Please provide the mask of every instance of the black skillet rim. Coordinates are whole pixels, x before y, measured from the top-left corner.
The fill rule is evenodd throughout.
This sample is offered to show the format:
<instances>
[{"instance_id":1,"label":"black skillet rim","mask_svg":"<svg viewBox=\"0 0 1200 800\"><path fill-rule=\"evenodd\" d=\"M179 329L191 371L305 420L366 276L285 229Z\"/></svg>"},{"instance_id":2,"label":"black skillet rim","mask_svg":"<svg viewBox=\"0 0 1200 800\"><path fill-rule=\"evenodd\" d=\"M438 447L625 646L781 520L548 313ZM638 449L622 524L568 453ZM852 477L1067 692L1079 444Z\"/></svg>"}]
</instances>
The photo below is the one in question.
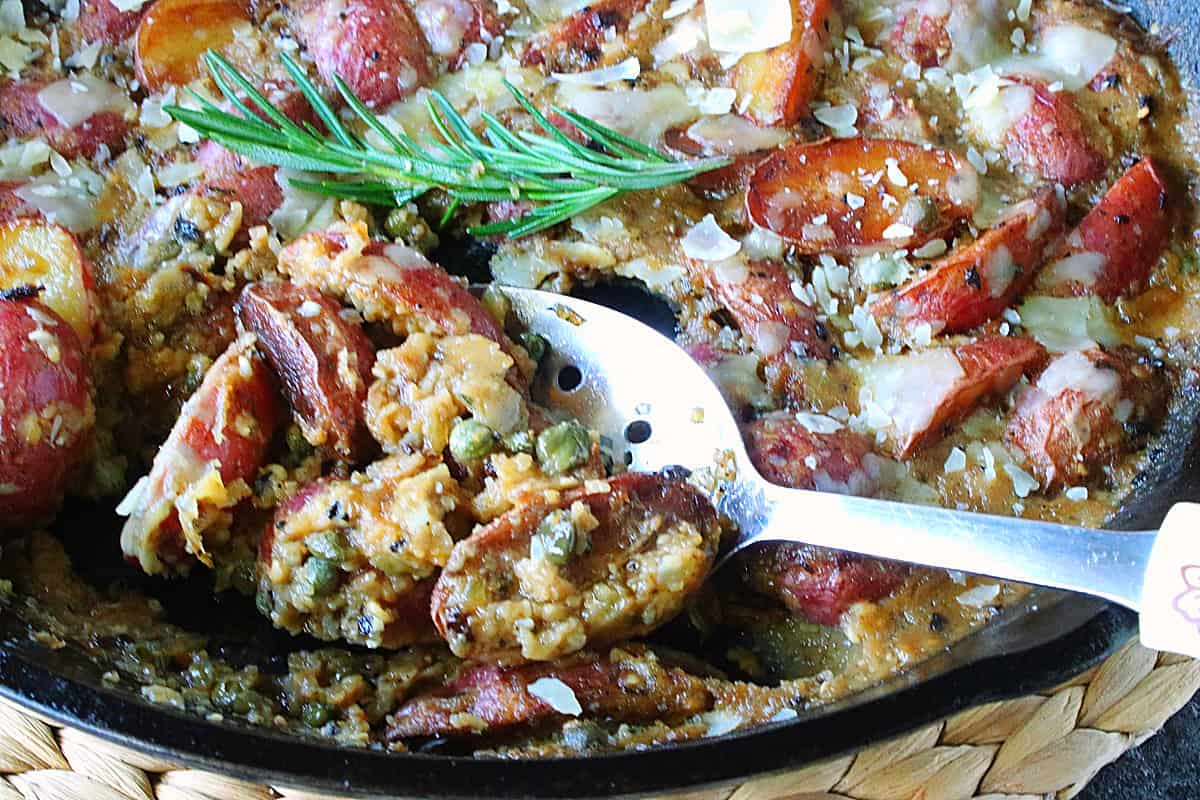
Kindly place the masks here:
<instances>
[{"instance_id":1,"label":"black skillet rim","mask_svg":"<svg viewBox=\"0 0 1200 800\"><path fill-rule=\"evenodd\" d=\"M62 724L164 760L269 784L354 795L455 798L540 798L638 796L691 790L796 768L877 742L975 705L1047 689L1100 662L1136 633L1136 614L1108 603L1096 603L1099 612L1066 634L1020 652L970 660L942 674L863 702L835 708L819 717L754 729L740 734L641 751L547 760L510 760L352 749L306 741L268 731L210 723L195 715L152 706L74 680L21 653L21 648L0 647L0 696Z\"/></svg>"},{"instance_id":2,"label":"black skillet rim","mask_svg":"<svg viewBox=\"0 0 1200 800\"><path fill-rule=\"evenodd\" d=\"M196 716L163 709L93 688L39 662L11 639L0 643L0 696L41 715L99 738L175 762L271 784L346 794L452 798L590 797L675 792L793 769L894 736L972 706L1047 689L1100 662L1137 633L1136 614L1108 603L1093 603L1096 613L1069 630L1028 649L965 660L943 673L859 703L840 704L819 717L676 746L579 758L534 761L498 760L346 749L289 738L267 731L211 724ZM1176 430L1155 454L1135 508L1118 527L1133 529L1153 526L1173 500L1200 495L1200 393L1194 385L1185 394L1186 419L1174 419ZM1132 0L1132 17L1145 28L1156 21L1182 74L1200 79L1200 1Z\"/></svg>"}]
</instances>

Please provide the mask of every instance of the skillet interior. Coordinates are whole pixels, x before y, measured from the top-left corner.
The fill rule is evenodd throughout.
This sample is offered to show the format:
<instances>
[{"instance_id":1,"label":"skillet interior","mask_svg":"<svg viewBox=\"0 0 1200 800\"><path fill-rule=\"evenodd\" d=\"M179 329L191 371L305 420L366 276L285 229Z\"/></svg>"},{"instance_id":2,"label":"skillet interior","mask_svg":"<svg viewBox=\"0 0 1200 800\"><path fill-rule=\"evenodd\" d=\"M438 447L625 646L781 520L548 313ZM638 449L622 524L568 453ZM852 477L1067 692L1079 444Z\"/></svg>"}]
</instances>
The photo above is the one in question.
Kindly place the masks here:
<instances>
[{"instance_id":1,"label":"skillet interior","mask_svg":"<svg viewBox=\"0 0 1200 800\"><path fill-rule=\"evenodd\" d=\"M1133 613L1089 598L1040 591L952 649L883 684L794 720L738 734L649 751L546 761L514 761L350 750L300 740L234 722L214 723L149 704L133 691L106 687L97 666L69 648L53 650L33 642L17 614L0 614L0 694L71 726L173 760L265 782L352 794L457 797L497 796L577 797L669 791L737 780L748 775L782 770L863 746L972 705L1038 690L1066 679L1105 657L1137 630ZM1130 530L1155 526L1173 501L1200 498L1200 387L1188 385L1124 507L1114 520L1114 527ZM184 582L153 591L166 605L172 623L210 635L212 650L231 661L278 669L289 651L302 646L255 615L232 614L204 588ZM1194 82L1200 75L1200 0L1141 0L1131 3L1133 16L1142 26L1158 23L1182 74ZM62 522L72 530L72 560L90 580L105 582L118 574L128 577L111 548L109 512L77 507ZM655 314L652 306L620 294L592 298L642 317Z\"/></svg>"}]
</instances>

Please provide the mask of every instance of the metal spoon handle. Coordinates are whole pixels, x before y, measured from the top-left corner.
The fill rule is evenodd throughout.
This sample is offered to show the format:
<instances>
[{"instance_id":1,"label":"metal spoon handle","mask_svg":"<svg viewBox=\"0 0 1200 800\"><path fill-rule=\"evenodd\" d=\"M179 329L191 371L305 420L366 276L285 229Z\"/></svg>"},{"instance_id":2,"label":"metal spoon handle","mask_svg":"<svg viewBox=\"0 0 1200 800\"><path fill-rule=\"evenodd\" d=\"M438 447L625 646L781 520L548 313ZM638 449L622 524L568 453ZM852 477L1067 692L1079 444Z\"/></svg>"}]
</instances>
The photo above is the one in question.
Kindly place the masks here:
<instances>
[{"instance_id":1,"label":"metal spoon handle","mask_svg":"<svg viewBox=\"0 0 1200 800\"><path fill-rule=\"evenodd\" d=\"M721 500L722 511L735 513L745 526L740 546L760 541L793 541L874 556L1095 595L1141 612L1142 639L1149 646L1200 657L1200 504L1175 505L1159 532L1124 532L1093 529L786 488L746 480Z\"/></svg>"}]
</instances>

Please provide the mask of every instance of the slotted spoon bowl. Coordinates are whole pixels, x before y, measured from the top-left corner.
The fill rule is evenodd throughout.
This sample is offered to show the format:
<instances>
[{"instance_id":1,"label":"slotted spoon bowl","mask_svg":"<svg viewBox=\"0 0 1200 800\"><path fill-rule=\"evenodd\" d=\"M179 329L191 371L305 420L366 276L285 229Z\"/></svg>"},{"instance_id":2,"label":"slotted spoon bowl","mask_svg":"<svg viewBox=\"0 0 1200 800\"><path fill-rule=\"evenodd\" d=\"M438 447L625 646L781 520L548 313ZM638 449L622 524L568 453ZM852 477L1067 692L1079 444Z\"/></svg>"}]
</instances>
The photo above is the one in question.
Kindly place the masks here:
<instances>
[{"instance_id":1,"label":"slotted spoon bowl","mask_svg":"<svg viewBox=\"0 0 1200 800\"><path fill-rule=\"evenodd\" d=\"M738 524L738 541L725 556L766 540L799 542L872 556L1094 595L1139 611L1141 640L1147 647L1200 656L1200 504L1174 504L1158 531L1124 532L1094 529L781 487L767 482L751 464L732 413L703 369L668 338L625 314L583 300L535 290L506 288L517 318L551 343L533 396L568 412L601 435L617 458L633 471L694 470L721 466L736 476L722 481L714 499L719 511Z\"/></svg>"}]
</instances>

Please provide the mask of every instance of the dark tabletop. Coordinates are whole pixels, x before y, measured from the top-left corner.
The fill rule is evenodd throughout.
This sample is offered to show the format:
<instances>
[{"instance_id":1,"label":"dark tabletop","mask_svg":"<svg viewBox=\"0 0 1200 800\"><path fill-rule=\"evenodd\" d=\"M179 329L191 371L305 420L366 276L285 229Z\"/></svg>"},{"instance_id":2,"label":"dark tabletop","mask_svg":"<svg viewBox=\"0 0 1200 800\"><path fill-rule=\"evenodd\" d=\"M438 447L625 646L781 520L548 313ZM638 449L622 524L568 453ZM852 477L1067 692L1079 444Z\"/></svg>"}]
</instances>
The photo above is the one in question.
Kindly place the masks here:
<instances>
[{"instance_id":1,"label":"dark tabletop","mask_svg":"<svg viewBox=\"0 0 1200 800\"><path fill-rule=\"evenodd\" d=\"M1079 800L1196 800L1200 795L1200 694L1191 703L1165 725L1162 732L1101 771L1079 796Z\"/></svg>"}]
</instances>

